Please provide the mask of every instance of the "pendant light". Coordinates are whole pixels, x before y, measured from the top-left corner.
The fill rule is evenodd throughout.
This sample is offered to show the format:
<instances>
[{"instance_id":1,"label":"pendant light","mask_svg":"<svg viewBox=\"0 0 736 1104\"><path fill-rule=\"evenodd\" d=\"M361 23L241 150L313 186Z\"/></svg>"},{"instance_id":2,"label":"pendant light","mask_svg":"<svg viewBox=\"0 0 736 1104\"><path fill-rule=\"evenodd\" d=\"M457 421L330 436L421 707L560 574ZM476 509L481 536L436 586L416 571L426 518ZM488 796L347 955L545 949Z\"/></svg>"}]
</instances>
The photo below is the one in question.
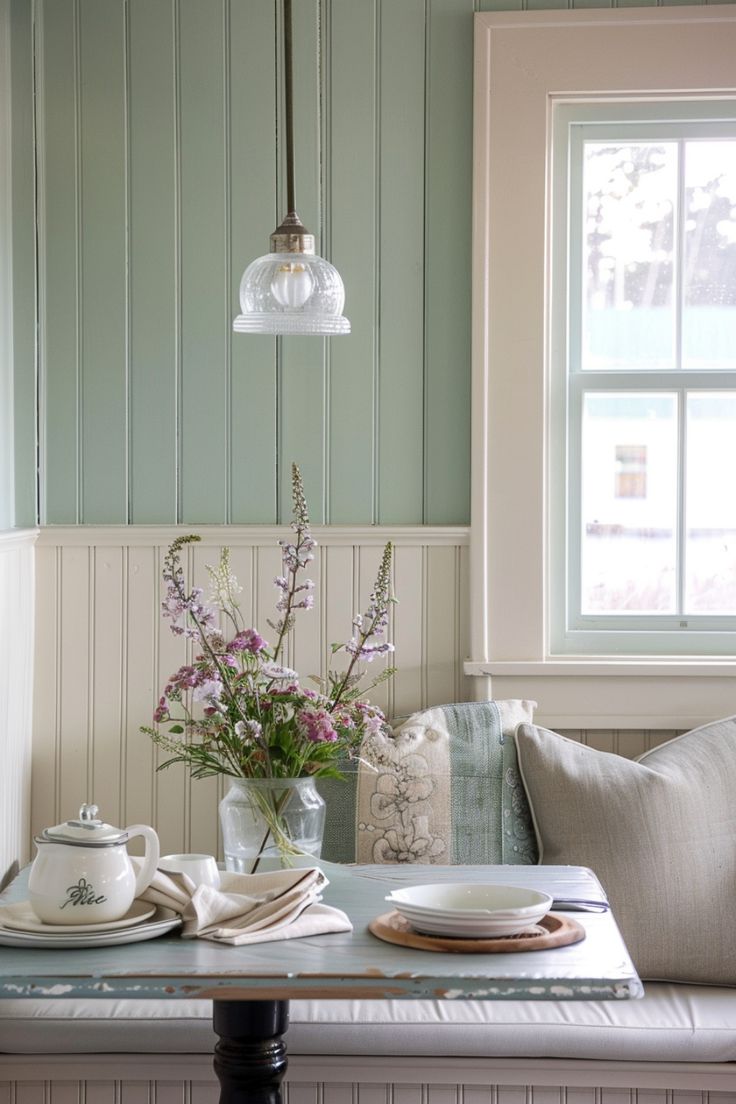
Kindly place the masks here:
<instances>
[{"instance_id":1,"label":"pendant light","mask_svg":"<svg viewBox=\"0 0 736 1104\"><path fill-rule=\"evenodd\" d=\"M344 287L340 275L330 263L315 254L315 237L305 228L295 210L294 189L293 124L292 27L291 0L283 0L284 68L287 208L287 215L270 237L271 252L253 261L246 269L240 283L241 314L232 322L234 331L242 333L329 335L350 333L350 323L342 314L344 302Z\"/></svg>"}]
</instances>

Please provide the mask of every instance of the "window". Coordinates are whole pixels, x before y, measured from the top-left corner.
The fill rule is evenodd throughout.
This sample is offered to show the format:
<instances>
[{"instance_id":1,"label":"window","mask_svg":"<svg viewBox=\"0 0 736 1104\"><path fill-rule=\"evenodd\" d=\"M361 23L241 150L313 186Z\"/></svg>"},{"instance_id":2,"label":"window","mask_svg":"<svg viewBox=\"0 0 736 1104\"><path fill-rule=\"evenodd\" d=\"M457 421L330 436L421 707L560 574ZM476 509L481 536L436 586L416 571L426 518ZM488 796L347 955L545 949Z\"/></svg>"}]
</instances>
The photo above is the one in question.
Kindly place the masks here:
<instances>
[{"instance_id":1,"label":"window","mask_svg":"<svg viewBox=\"0 0 736 1104\"><path fill-rule=\"evenodd\" d=\"M473 319L474 385L471 655L465 671L491 680L476 693L537 698L542 722L565 727L685 727L734 710L736 680L736 387L736 6L484 13L476 14Z\"/></svg>"},{"instance_id":2,"label":"window","mask_svg":"<svg viewBox=\"0 0 736 1104\"><path fill-rule=\"evenodd\" d=\"M550 479L559 483L565 526L550 518L555 551L550 568L556 589L567 597L555 607L550 650L560 653L732 654L736 619L736 484L732 487L727 473L736 471L736 102L730 101L671 102L558 104L552 108L553 209L559 212L551 236L553 283L551 372L565 404L551 430L568 442Z\"/></svg>"}]
</instances>

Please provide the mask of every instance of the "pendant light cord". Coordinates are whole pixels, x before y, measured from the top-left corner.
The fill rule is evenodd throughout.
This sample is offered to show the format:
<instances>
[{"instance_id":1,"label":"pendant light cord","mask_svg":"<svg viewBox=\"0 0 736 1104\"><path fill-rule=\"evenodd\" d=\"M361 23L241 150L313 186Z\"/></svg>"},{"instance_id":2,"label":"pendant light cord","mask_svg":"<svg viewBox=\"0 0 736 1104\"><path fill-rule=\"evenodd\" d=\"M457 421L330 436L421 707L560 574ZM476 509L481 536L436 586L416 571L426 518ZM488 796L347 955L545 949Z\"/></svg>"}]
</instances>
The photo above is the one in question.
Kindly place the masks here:
<instances>
[{"instance_id":1,"label":"pendant light cord","mask_svg":"<svg viewBox=\"0 0 736 1104\"><path fill-rule=\"evenodd\" d=\"M295 213L294 179L293 93L292 38L292 0L283 0L284 79L285 93L286 172L287 204L287 213Z\"/></svg>"}]
</instances>

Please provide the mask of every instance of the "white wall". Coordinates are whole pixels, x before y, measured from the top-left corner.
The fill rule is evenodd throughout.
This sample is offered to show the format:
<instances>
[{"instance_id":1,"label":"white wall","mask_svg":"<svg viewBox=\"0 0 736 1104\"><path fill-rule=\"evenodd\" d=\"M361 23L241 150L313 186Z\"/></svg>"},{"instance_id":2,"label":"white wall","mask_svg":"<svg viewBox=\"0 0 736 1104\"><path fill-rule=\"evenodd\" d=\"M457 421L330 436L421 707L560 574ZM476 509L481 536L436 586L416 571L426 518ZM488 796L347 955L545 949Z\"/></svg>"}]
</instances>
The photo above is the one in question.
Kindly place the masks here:
<instances>
[{"instance_id":1,"label":"white wall","mask_svg":"<svg viewBox=\"0 0 736 1104\"><path fill-rule=\"evenodd\" d=\"M18 531L0 532L0 683L0 886L29 856L29 837L31 770L31 727L33 676L34 541L36 532Z\"/></svg>"}]
</instances>

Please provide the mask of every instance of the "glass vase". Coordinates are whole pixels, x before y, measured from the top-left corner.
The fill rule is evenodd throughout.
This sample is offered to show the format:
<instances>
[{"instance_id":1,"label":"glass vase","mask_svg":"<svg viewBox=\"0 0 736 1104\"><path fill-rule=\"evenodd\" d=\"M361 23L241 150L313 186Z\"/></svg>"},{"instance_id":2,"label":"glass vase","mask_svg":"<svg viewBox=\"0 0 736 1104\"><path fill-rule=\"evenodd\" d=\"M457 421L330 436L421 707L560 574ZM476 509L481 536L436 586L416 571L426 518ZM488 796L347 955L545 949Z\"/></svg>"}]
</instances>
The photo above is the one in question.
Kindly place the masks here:
<instances>
[{"instance_id":1,"label":"glass vase","mask_svg":"<svg viewBox=\"0 0 736 1104\"><path fill-rule=\"evenodd\" d=\"M308 855L317 858L321 851L326 808L313 777L280 779L230 779L230 789L219 805L226 869L243 873L255 873L266 859L268 866L291 866L297 856Z\"/></svg>"}]
</instances>

